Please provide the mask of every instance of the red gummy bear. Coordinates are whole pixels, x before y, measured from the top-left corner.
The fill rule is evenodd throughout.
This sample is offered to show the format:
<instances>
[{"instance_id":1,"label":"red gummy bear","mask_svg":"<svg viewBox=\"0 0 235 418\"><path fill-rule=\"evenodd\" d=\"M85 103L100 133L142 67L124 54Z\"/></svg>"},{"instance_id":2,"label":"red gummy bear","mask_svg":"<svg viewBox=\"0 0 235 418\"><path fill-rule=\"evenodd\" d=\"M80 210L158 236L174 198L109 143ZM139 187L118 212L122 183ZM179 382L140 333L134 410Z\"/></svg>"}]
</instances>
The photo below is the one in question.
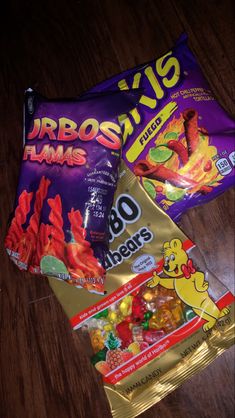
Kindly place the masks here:
<instances>
[{"instance_id":1,"label":"red gummy bear","mask_svg":"<svg viewBox=\"0 0 235 418\"><path fill-rule=\"evenodd\" d=\"M148 343L149 344L153 344L158 341L165 336L165 332L163 330L159 330L149 329L150 330L143 331L144 339L144 341Z\"/></svg>"},{"instance_id":2,"label":"red gummy bear","mask_svg":"<svg viewBox=\"0 0 235 418\"><path fill-rule=\"evenodd\" d=\"M144 321L144 314L146 310L145 303L139 296L134 296L132 303L132 317L134 322Z\"/></svg>"},{"instance_id":3,"label":"red gummy bear","mask_svg":"<svg viewBox=\"0 0 235 418\"><path fill-rule=\"evenodd\" d=\"M125 321L122 321L122 322L116 325L116 330L118 334L118 335L122 342L121 347L123 349L129 346L133 341L132 333L129 327L129 322Z\"/></svg>"}]
</instances>

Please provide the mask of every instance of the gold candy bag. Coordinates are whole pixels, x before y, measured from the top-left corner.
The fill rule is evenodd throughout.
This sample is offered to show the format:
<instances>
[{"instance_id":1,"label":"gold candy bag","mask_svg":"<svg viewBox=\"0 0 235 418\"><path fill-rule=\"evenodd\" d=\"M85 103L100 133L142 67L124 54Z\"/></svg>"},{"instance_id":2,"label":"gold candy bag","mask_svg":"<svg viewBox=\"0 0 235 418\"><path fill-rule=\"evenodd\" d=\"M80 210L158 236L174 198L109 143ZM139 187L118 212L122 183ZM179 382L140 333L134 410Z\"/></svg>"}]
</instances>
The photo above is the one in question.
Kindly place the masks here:
<instances>
[{"instance_id":1,"label":"gold candy bag","mask_svg":"<svg viewBox=\"0 0 235 418\"><path fill-rule=\"evenodd\" d=\"M106 257L106 265L107 275L105 296L89 293L82 289L77 289L65 283L49 278L50 284L69 318L73 329L81 328L89 333L94 354L91 361L103 376L104 386L114 418L135 417L157 402L180 385L197 371L202 369L225 350L233 344L234 326L234 296L209 272L199 251L195 245L154 202L127 167L122 163L119 182L110 218L110 249Z\"/></svg>"}]
</instances>

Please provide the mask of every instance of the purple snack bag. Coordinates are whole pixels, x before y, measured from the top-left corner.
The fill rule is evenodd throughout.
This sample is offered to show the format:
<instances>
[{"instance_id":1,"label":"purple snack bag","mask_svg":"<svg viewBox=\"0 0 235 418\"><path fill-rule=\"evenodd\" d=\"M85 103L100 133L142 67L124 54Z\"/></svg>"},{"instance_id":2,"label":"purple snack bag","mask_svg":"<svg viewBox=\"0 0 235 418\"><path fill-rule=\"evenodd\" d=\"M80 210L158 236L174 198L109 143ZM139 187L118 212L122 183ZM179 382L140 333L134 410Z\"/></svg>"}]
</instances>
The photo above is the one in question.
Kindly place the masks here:
<instances>
[{"instance_id":1,"label":"purple snack bag","mask_svg":"<svg viewBox=\"0 0 235 418\"><path fill-rule=\"evenodd\" d=\"M31 89L27 89L25 96L25 143L17 192L15 209L5 241L5 246L10 257L21 270L28 270L33 273L56 277L78 287L83 287L92 292L104 293L104 283L105 275L104 260L108 250L109 232L108 218L110 213L117 182L122 143L121 129L117 116L128 111L135 106L140 96L140 92L136 91L93 94L86 97L67 100L50 100L41 96Z\"/></svg>"},{"instance_id":2,"label":"purple snack bag","mask_svg":"<svg viewBox=\"0 0 235 418\"><path fill-rule=\"evenodd\" d=\"M94 87L91 91L97 91L112 90L116 88L123 90L142 87L144 91L136 108L131 110L125 120L123 158L128 167L139 177L142 185L153 199L164 209L173 220L177 220L188 209L211 200L234 184L235 148L235 123L216 101L204 76L195 58L187 45L187 35L182 35L173 49L158 59L126 71L107 80Z\"/></svg>"}]
</instances>

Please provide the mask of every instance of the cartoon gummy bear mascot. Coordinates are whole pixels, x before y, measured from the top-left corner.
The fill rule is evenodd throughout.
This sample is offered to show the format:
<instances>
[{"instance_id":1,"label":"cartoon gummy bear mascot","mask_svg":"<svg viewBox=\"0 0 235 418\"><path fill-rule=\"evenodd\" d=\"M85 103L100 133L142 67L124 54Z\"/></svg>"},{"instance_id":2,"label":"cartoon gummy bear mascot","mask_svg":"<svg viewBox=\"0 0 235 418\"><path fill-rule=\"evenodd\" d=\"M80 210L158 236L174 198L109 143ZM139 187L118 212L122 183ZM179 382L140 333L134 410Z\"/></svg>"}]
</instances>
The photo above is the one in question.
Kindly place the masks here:
<instances>
[{"instance_id":1,"label":"cartoon gummy bear mascot","mask_svg":"<svg viewBox=\"0 0 235 418\"><path fill-rule=\"evenodd\" d=\"M191 259L189 259L180 239L173 239L169 242L165 242L163 246L164 254L164 259L163 272L168 277L159 277L155 272L152 278L148 283L148 287L154 287L159 284L166 289L174 289L181 300L186 304L190 306L196 314L206 321L202 330L207 331L213 327L218 319L228 314L230 310L226 307L220 310L209 296L208 291L209 284L205 279L204 273L197 271L196 270Z\"/></svg>"}]
</instances>

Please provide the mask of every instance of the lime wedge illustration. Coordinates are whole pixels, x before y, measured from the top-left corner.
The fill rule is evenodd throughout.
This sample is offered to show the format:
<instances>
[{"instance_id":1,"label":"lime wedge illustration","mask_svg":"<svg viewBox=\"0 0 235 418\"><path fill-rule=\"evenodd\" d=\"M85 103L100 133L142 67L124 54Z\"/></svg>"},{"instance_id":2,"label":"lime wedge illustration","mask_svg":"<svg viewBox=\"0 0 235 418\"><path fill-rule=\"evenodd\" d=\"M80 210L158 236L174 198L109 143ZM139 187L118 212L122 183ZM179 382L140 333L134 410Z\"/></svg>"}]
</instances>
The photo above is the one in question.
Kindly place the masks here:
<instances>
[{"instance_id":1,"label":"lime wedge illustration","mask_svg":"<svg viewBox=\"0 0 235 418\"><path fill-rule=\"evenodd\" d=\"M65 265L62 261L57 258L53 256L47 255L42 258L40 262L40 266L42 273L42 274L46 274L52 276L54 273L54 275L63 274L68 274L68 271Z\"/></svg>"},{"instance_id":2,"label":"lime wedge illustration","mask_svg":"<svg viewBox=\"0 0 235 418\"><path fill-rule=\"evenodd\" d=\"M161 163L165 162L170 159L173 154L173 151L167 148L168 147L164 145L160 145L154 148L150 148L149 153L150 159L155 162L157 163Z\"/></svg>"},{"instance_id":3,"label":"lime wedge illustration","mask_svg":"<svg viewBox=\"0 0 235 418\"><path fill-rule=\"evenodd\" d=\"M154 184L151 181L145 180L143 181L143 185L148 194L149 194L154 200L156 196L156 192Z\"/></svg>"},{"instance_id":4,"label":"lime wedge illustration","mask_svg":"<svg viewBox=\"0 0 235 418\"><path fill-rule=\"evenodd\" d=\"M169 132L165 134L164 137L165 139L174 140L174 139L177 140L178 138L178 134L175 132Z\"/></svg>"},{"instance_id":5,"label":"lime wedge illustration","mask_svg":"<svg viewBox=\"0 0 235 418\"><path fill-rule=\"evenodd\" d=\"M166 190L166 196L168 200L173 201L178 201L182 199L185 195L185 191L184 189L176 188L171 188L170 190Z\"/></svg>"}]
</instances>

